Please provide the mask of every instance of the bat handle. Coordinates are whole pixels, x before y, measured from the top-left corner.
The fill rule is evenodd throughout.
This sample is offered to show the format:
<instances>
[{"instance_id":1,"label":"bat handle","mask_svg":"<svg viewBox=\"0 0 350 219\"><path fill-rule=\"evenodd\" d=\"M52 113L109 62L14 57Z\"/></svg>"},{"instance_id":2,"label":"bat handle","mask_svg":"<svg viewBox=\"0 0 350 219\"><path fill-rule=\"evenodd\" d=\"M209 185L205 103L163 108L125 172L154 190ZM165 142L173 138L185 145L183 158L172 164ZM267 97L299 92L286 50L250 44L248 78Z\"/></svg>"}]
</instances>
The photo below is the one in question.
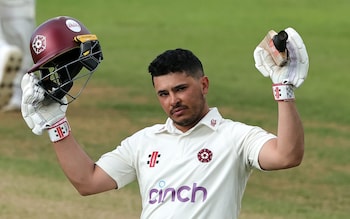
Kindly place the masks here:
<instances>
[{"instance_id":1,"label":"bat handle","mask_svg":"<svg viewBox=\"0 0 350 219\"><path fill-rule=\"evenodd\" d=\"M279 52L285 52L286 50L286 45L288 37L288 34L283 30L281 31L272 38L274 44L276 48Z\"/></svg>"}]
</instances>

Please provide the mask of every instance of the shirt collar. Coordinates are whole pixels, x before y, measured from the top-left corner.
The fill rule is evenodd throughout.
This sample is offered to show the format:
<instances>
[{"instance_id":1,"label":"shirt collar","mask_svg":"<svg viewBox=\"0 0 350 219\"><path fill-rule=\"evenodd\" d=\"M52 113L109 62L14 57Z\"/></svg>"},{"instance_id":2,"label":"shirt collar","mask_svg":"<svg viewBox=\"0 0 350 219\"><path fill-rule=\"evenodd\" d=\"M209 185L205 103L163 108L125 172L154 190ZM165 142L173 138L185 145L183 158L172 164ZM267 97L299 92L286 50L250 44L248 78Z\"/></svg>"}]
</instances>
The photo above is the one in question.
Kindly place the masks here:
<instances>
[{"instance_id":1,"label":"shirt collar","mask_svg":"<svg viewBox=\"0 0 350 219\"><path fill-rule=\"evenodd\" d=\"M211 108L210 108L209 112L192 128L185 133L189 133L193 130L202 125L204 125L210 128L214 131L217 129L222 119L222 117L217 108L215 107ZM162 125L160 129L156 130L155 133L160 133L167 132L171 134L184 134L183 132L179 130L174 126L173 121L169 118L168 117L164 125Z\"/></svg>"}]
</instances>

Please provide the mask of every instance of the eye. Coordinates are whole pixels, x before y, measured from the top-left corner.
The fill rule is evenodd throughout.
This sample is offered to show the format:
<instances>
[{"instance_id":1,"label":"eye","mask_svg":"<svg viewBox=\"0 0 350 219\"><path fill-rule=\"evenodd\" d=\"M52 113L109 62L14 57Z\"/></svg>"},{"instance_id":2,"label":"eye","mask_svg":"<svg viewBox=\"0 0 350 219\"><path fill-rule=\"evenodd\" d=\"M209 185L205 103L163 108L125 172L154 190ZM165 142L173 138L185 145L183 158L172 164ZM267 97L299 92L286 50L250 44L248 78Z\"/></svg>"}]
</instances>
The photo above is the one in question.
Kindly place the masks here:
<instances>
[{"instance_id":1,"label":"eye","mask_svg":"<svg viewBox=\"0 0 350 219\"><path fill-rule=\"evenodd\" d=\"M184 85L183 85L176 87L176 89L174 90L178 91L182 91L186 89L188 87Z\"/></svg>"},{"instance_id":2,"label":"eye","mask_svg":"<svg viewBox=\"0 0 350 219\"><path fill-rule=\"evenodd\" d=\"M169 95L169 93L165 91L159 91L158 94L159 97L163 97Z\"/></svg>"}]
</instances>

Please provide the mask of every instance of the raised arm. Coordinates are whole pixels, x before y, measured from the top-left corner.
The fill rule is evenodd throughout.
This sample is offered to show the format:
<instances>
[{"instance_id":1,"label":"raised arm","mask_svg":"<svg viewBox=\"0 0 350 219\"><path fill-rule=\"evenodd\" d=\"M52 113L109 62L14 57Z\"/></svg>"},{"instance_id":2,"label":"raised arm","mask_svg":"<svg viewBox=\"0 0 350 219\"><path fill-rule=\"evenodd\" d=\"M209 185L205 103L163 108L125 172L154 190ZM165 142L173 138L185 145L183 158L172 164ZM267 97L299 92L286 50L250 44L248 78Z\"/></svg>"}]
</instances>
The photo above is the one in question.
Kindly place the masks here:
<instances>
[{"instance_id":1,"label":"raised arm","mask_svg":"<svg viewBox=\"0 0 350 219\"><path fill-rule=\"evenodd\" d=\"M261 42L254 52L255 65L260 72L266 77L270 77L273 83L272 87L274 99L278 102L278 119L277 138L270 140L264 144L259 154L259 163L262 168L266 170L273 170L289 168L297 166L301 163L304 152L304 131L302 123L295 104L294 90L302 84L306 78L308 71L309 64L307 52L303 41L298 33L293 28L287 28L285 31L288 35L286 46L288 53L288 59L286 63L280 64L276 64L272 56L279 55L276 51L271 51L270 42L266 42L266 38Z\"/></svg>"},{"instance_id":2,"label":"raised arm","mask_svg":"<svg viewBox=\"0 0 350 219\"><path fill-rule=\"evenodd\" d=\"M41 135L44 131L48 131L50 139L53 143L54 148L59 162L65 174L81 195L89 195L117 188L117 184L112 178L96 165L92 159L87 155L73 137L71 133L71 130L65 115L68 105L62 104L52 99L44 94L45 92L42 87L38 85L38 80L34 74L25 74L22 80L22 88L23 92L22 103L22 115L27 124L32 130L34 134ZM64 103L67 101L64 96L60 102Z\"/></svg>"},{"instance_id":3,"label":"raised arm","mask_svg":"<svg viewBox=\"0 0 350 219\"><path fill-rule=\"evenodd\" d=\"M66 16L58 16L50 19L44 22L36 28L30 39L30 48L32 57L34 64L23 77L21 85L23 93L22 98L21 112L25 121L34 134L40 135L47 131L52 142L59 162L64 172L75 187L83 195L93 194L116 188L117 184L113 179L98 167L94 163L74 139L71 133L70 127L66 118L66 111L69 103L76 100L103 59L101 47L98 39L96 35L91 33L80 21L74 18ZM77 79L81 83L74 83ZM73 83L76 89L72 89Z\"/></svg>"},{"instance_id":4,"label":"raised arm","mask_svg":"<svg viewBox=\"0 0 350 219\"><path fill-rule=\"evenodd\" d=\"M289 168L297 166L301 163L303 157L304 151L304 131L302 123L299 116L294 102L284 102L280 101L282 102L278 102L278 123L277 138L271 140L265 143L259 154L259 162L261 167L266 170L272 170Z\"/></svg>"},{"instance_id":5,"label":"raised arm","mask_svg":"<svg viewBox=\"0 0 350 219\"><path fill-rule=\"evenodd\" d=\"M81 195L87 195L94 194L118 188L117 187L117 183L107 174L99 167L95 164L93 160L87 155L75 140L73 136L69 135L64 139L53 144L59 163L65 174L70 181L77 190Z\"/></svg>"}]
</instances>

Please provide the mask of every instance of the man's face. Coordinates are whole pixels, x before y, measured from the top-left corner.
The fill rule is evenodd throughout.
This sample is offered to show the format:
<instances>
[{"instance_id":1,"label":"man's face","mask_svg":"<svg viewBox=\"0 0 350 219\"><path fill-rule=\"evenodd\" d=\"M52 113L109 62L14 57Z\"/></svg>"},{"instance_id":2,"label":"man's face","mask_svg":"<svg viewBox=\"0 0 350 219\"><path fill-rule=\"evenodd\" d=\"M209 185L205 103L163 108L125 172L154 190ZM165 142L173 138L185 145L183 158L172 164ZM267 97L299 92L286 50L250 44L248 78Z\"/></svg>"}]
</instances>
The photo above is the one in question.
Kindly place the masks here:
<instances>
[{"instance_id":1,"label":"man's face","mask_svg":"<svg viewBox=\"0 0 350 219\"><path fill-rule=\"evenodd\" d=\"M208 78L204 76L198 79L189 76L182 72L176 72L165 75L154 77L154 86L160 103L163 109L166 113L173 121L176 127L180 130L184 132L196 125L197 123L209 110L205 97L208 91L209 83Z\"/></svg>"}]
</instances>

